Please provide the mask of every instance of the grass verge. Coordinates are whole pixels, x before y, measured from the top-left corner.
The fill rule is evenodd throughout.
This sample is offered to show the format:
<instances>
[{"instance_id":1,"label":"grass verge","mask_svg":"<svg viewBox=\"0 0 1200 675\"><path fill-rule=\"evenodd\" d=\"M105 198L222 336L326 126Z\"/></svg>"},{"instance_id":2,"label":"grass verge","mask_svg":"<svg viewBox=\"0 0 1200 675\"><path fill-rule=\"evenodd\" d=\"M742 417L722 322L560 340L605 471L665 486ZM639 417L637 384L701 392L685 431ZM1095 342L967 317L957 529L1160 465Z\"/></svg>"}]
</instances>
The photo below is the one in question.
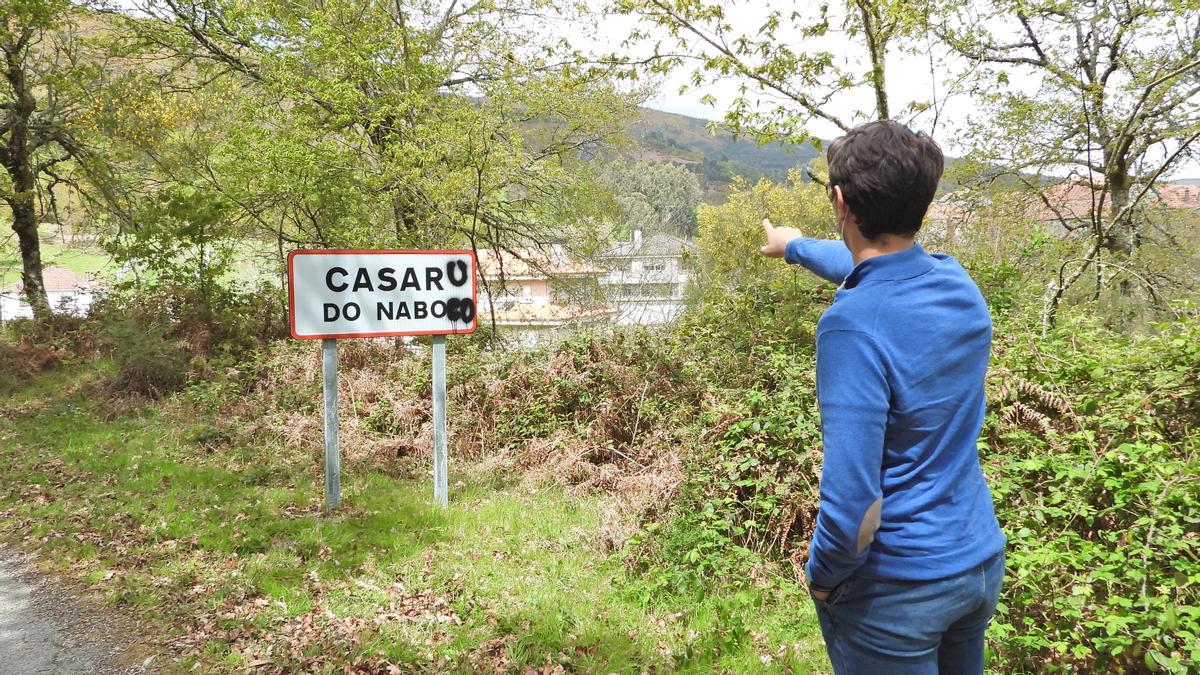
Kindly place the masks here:
<instances>
[{"instance_id":1,"label":"grass verge","mask_svg":"<svg viewBox=\"0 0 1200 675\"><path fill-rule=\"evenodd\" d=\"M88 246L72 246L44 240L41 244L42 260L44 267L58 266L86 276L104 272L112 273L112 263L110 257L103 251L97 248ZM0 242L0 288L18 282L21 278L21 258L15 239Z\"/></svg>"},{"instance_id":2,"label":"grass verge","mask_svg":"<svg viewBox=\"0 0 1200 675\"><path fill-rule=\"evenodd\" d=\"M122 405L106 399L101 386L106 366L101 362L84 368L53 371L11 392L0 418L0 536L37 553L44 566L90 585L112 603L125 606L143 619L165 654L158 662L167 670L187 670L197 664L215 670L387 672L388 667L427 672L646 672L809 672L828 668L813 613L801 590L784 579L691 597L654 592L596 545L602 505L596 497L572 497L558 488L534 488L459 465L450 509L433 507L428 483L361 470L343 476L344 506L335 517L322 516L320 460L272 447L205 448L192 430L213 425L177 406Z\"/></svg>"}]
</instances>

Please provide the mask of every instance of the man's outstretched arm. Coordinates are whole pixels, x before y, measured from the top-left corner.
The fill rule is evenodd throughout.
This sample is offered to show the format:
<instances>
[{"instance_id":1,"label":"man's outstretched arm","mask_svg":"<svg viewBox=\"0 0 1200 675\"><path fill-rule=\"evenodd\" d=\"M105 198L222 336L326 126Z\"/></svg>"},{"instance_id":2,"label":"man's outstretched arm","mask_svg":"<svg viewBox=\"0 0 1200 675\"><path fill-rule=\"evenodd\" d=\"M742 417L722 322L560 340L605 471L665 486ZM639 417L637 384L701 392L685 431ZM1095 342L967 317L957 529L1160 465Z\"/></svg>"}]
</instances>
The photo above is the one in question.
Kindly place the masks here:
<instances>
[{"instance_id":1,"label":"man's outstretched arm","mask_svg":"<svg viewBox=\"0 0 1200 675\"><path fill-rule=\"evenodd\" d=\"M783 257L788 263L801 265L822 278L840 285L853 268L853 256L842 241L835 240L823 240L804 237L800 229L774 226L765 218L762 225L768 242L761 249L761 253L769 257Z\"/></svg>"}]
</instances>

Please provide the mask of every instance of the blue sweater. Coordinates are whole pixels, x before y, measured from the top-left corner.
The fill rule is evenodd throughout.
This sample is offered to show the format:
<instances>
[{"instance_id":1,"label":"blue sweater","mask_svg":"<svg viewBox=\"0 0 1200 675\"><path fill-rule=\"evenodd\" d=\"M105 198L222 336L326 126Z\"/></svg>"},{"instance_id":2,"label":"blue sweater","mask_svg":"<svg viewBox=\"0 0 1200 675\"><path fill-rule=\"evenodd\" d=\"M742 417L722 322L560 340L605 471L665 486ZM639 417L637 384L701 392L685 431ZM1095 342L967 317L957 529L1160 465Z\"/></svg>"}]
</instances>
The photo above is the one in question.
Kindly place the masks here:
<instances>
[{"instance_id":1,"label":"blue sweater","mask_svg":"<svg viewBox=\"0 0 1200 675\"><path fill-rule=\"evenodd\" d=\"M840 285L831 307L822 315L817 328L817 386L824 445L824 465L820 485L820 507L806 571L813 584L832 588L853 573L876 579L917 581L940 579L969 570L1002 550L1005 543L978 460L977 440L984 414L984 385L992 334L990 315L981 294L964 269L951 256L927 254L920 246L854 263L842 241L797 238L787 244L785 259ZM873 504L878 508L878 530L875 525Z\"/></svg>"}]
</instances>

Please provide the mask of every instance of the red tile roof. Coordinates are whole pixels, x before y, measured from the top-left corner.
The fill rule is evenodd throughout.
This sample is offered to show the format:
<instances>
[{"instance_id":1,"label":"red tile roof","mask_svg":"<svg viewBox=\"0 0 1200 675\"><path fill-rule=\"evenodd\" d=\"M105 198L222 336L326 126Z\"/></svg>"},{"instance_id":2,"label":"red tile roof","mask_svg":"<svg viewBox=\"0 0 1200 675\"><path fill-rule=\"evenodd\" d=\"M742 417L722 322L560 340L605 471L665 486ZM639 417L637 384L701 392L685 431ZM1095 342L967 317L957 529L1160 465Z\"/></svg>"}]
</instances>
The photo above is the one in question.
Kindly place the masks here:
<instances>
[{"instance_id":1,"label":"red tile roof","mask_svg":"<svg viewBox=\"0 0 1200 675\"><path fill-rule=\"evenodd\" d=\"M525 278L546 279L554 277L575 276L597 276L607 273L605 269L536 249L522 249L499 251L492 249L481 249L476 252L480 274L490 278L499 278L502 268L505 278Z\"/></svg>"},{"instance_id":2,"label":"red tile roof","mask_svg":"<svg viewBox=\"0 0 1200 675\"><path fill-rule=\"evenodd\" d=\"M1200 185L1167 184L1159 187L1152 191L1156 202L1165 208L1192 209L1200 208Z\"/></svg>"},{"instance_id":3,"label":"red tile roof","mask_svg":"<svg viewBox=\"0 0 1200 675\"><path fill-rule=\"evenodd\" d=\"M1092 191L1087 184L1074 182L1068 183L1064 182L1053 186L1045 192L1046 199L1057 208L1061 217L1067 220L1089 220L1094 206ZM1200 190L1195 185L1161 184L1148 191L1144 204L1150 208L1168 208L1191 209L1200 208ZM1058 215L1043 202L1039 198L1030 209L1030 216L1038 220L1058 220ZM1096 185L1095 190L1095 200L1104 199L1104 214L1111 214L1111 194L1101 192L1103 185Z\"/></svg>"},{"instance_id":4,"label":"red tile roof","mask_svg":"<svg viewBox=\"0 0 1200 675\"><path fill-rule=\"evenodd\" d=\"M931 204L927 211L926 218L935 222L965 222L971 213L966 209L959 205L949 201L936 201Z\"/></svg>"},{"instance_id":5,"label":"red tile roof","mask_svg":"<svg viewBox=\"0 0 1200 675\"><path fill-rule=\"evenodd\" d=\"M1027 203L1022 210L1024 218L1040 221L1057 221L1060 217L1067 221L1090 221L1094 200L1104 199L1104 213L1111 216L1111 194L1101 193L1102 185L1095 186L1095 193L1086 183L1074 182L1062 182L1049 187L1044 192L1045 200L1035 195L1027 195ZM1146 194L1145 205L1150 208L1200 209L1200 186L1176 184L1160 184ZM939 222L963 222L970 216L970 210L945 197L930 206L927 215L928 220Z\"/></svg>"}]
</instances>

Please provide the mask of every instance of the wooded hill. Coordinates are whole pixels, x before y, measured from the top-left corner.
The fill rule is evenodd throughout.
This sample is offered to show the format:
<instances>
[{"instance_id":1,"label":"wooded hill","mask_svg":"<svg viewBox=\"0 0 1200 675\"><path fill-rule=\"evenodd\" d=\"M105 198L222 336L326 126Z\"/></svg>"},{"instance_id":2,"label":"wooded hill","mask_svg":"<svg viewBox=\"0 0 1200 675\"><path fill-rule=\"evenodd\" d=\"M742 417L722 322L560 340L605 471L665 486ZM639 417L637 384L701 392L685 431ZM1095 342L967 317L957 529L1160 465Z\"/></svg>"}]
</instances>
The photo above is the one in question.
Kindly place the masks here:
<instances>
[{"instance_id":1,"label":"wooded hill","mask_svg":"<svg viewBox=\"0 0 1200 675\"><path fill-rule=\"evenodd\" d=\"M636 146L632 153L636 159L647 161L675 162L685 165L699 176L706 200L711 203L722 201L734 176L740 176L752 182L765 178L778 182L786 181L789 170L797 166L803 167L820 154L813 146L807 144L794 146L773 142L760 145L753 138L737 137L729 130L707 120L642 107L640 116L630 126L628 131Z\"/></svg>"}]
</instances>

